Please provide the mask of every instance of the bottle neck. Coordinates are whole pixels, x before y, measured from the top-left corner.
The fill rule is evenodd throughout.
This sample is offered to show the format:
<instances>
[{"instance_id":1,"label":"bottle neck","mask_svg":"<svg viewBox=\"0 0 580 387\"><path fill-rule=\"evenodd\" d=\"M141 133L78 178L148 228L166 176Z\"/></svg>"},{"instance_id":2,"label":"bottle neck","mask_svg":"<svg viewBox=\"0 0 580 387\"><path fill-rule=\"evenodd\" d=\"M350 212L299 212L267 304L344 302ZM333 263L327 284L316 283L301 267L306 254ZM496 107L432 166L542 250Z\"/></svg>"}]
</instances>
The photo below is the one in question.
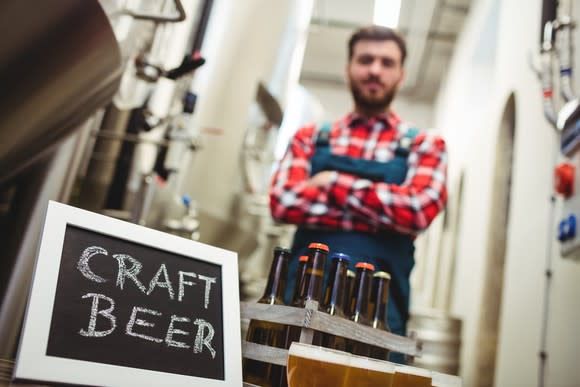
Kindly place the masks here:
<instances>
[{"instance_id":1,"label":"bottle neck","mask_svg":"<svg viewBox=\"0 0 580 387\"><path fill-rule=\"evenodd\" d=\"M377 278L375 281L374 292L373 297L375 301L375 304L373 316L373 325L381 325L381 323L386 326L384 323L386 316L388 302L389 286L389 281L385 279Z\"/></svg>"},{"instance_id":2,"label":"bottle neck","mask_svg":"<svg viewBox=\"0 0 580 387\"><path fill-rule=\"evenodd\" d=\"M350 315L351 309L351 300L354 295L354 284L355 276L353 272L349 270L347 270L346 285L345 294L344 307L344 311L346 315Z\"/></svg>"},{"instance_id":3,"label":"bottle neck","mask_svg":"<svg viewBox=\"0 0 580 387\"><path fill-rule=\"evenodd\" d=\"M296 274L296 280L293 295L292 301L292 305L296 305L301 303L301 297L303 297L305 293L303 290L303 284L305 277L307 266L307 261L302 261L298 263L298 268Z\"/></svg>"},{"instance_id":4,"label":"bottle neck","mask_svg":"<svg viewBox=\"0 0 580 387\"><path fill-rule=\"evenodd\" d=\"M366 269L358 269L357 272L355 281L354 294L351 317L351 320L362 324L369 325L370 321L368 310L369 301L371 294L372 272Z\"/></svg>"},{"instance_id":5,"label":"bottle neck","mask_svg":"<svg viewBox=\"0 0 580 387\"><path fill-rule=\"evenodd\" d=\"M346 277L348 261L338 259L334 260L329 275L329 283L325 292L324 304L326 312L332 315L336 315L341 317L345 317L343 306L344 306L346 283Z\"/></svg>"},{"instance_id":6,"label":"bottle neck","mask_svg":"<svg viewBox=\"0 0 580 387\"><path fill-rule=\"evenodd\" d=\"M259 303L278 304L283 304L283 297L286 285L288 261L289 256L288 253L281 252L274 256L274 258L270 270L266 287L262 298L258 301Z\"/></svg>"}]
</instances>

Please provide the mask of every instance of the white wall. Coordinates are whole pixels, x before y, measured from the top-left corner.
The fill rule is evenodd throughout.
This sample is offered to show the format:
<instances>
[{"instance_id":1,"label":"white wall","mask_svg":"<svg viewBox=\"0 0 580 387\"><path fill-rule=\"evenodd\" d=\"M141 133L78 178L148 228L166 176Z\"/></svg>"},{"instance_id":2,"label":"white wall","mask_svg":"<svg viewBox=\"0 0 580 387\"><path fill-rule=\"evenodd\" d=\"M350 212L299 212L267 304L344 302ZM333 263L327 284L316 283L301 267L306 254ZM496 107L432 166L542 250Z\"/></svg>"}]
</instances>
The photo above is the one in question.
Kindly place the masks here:
<instances>
[{"instance_id":1,"label":"white wall","mask_svg":"<svg viewBox=\"0 0 580 387\"><path fill-rule=\"evenodd\" d=\"M495 382L495 386L537 386L544 296L546 251L554 237L549 198L551 194L553 162L556 136L543 117L540 85L528 64L529 53L538 51L541 2L524 2L520 0L480 0L474 2L463 33L456 47L456 53L435 108L435 125L444 130L450 153L450 175L452 179L465 170L464 203L461 215L462 229L458 237L458 258L452 312L463 319L462 375L466 386L474 385L477 366L475 362L477 329L483 291L483 280L489 220L493 165L499 126L505 103L512 92L516 96L516 123L508 234ZM553 259L553 284L549 298L550 308L548 331L548 362L546 386L580 386L580 371L577 365L580 345L580 336L577 331L580 314L580 264L563 259L557 253L555 241L549 254Z\"/></svg>"},{"instance_id":2,"label":"white wall","mask_svg":"<svg viewBox=\"0 0 580 387\"><path fill-rule=\"evenodd\" d=\"M465 169L463 208L460 217L460 223L463 227L458 240L454 298L452 300L451 312L463 320L461 370L467 387L473 384L475 344L480 301L485 252L485 234L489 220L488 211L492 171L491 166L492 154L494 133L490 126L488 114L490 97L491 79L494 57L485 63L474 64L473 55L474 47L485 20L485 10L481 2L475 5L470 16L466 21L465 29L456 47L457 54L452 62L448 79L444 83L435 110L435 124L442 129L447 142L449 154L449 179L453 180Z\"/></svg>"}]
</instances>

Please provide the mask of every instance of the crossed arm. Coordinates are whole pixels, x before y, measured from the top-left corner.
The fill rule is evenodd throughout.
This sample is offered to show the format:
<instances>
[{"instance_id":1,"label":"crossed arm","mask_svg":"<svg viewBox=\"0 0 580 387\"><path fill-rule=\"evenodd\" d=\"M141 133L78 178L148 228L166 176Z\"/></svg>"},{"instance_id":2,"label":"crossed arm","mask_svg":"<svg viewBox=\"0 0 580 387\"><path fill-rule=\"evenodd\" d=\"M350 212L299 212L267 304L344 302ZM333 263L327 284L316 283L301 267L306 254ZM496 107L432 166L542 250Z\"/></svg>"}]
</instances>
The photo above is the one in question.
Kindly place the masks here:
<instances>
[{"instance_id":1,"label":"crossed arm","mask_svg":"<svg viewBox=\"0 0 580 387\"><path fill-rule=\"evenodd\" d=\"M351 174L334 171L324 171L310 177L310 159L314 152L313 140L315 127L307 126L298 131L294 137L273 178L270 193L270 205L272 215L277 221L302 225L312 225L341 228L352 228L359 224L366 225L368 230L391 229L408 234L416 234L426 229L439 212L443 209L447 199L446 180L447 156L444 140L437 136L428 136L424 134L418 135L410 149L407 178L401 185L391 184L363 179Z\"/></svg>"}]
</instances>

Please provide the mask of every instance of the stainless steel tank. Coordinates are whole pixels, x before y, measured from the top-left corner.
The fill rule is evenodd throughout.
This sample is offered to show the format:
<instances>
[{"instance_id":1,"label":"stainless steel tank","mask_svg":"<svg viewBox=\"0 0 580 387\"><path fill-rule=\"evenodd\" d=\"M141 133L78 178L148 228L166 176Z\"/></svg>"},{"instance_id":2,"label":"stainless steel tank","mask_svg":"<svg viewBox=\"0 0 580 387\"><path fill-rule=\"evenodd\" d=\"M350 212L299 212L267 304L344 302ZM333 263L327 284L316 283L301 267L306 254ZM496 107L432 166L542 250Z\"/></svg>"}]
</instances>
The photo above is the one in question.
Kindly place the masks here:
<instances>
[{"instance_id":1,"label":"stainless steel tank","mask_svg":"<svg viewBox=\"0 0 580 387\"><path fill-rule=\"evenodd\" d=\"M78 139L83 123L99 108L111 100L118 87L122 68L122 61L118 43L105 13L97 0L55 0L47 1L17 0L2 0L0 4L0 148L0 192L2 199L0 214L0 233L5 246L0 264L0 359L11 359L14 355L31 278L38 241L48 200L64 200L63 193L72 173L71 168L75 151L81 146Z\"/></svg>"},{"instance_id":2,"label":"stainless steel tank","mask_svg":"<svg viewBox=\"0 0 580 387\"><path fill-rule=\"evenodd\" d=\"M0 4L0 105L0 182L14 175L49 153L59 141L72 132L80 122L109 100L117 88L121 70L121 57L118 45L106 15L96 0L77 1L70 0L33 1L29 0L3 0Z\"/></svg>"}]
</instances>

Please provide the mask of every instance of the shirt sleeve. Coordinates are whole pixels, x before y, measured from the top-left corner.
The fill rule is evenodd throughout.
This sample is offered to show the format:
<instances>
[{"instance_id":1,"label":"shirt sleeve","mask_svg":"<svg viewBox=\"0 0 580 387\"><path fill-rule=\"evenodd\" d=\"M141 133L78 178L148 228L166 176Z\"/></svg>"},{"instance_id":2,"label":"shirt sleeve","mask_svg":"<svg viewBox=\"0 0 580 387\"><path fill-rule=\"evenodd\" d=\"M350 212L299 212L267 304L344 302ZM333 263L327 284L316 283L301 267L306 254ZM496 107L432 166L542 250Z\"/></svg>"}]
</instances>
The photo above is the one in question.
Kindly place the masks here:
<instances>
[{"instance_id":1,"label":"shirt sleeve","mask_svg":"<svg viewBox=\"0 0 580 387\"><path fill-rule=\"evenodd\" d=\"M447 154L444 140L440 137L420 134L415 140L410 150L407 175L403 184L399 185L361 179L354 175L342 173L337 174L329 190L329 196L338 206L349 212L358 219L366 219L366 223L377 228L393 229L402 233L415 235L426 229L440 211L444 208L447 198L446 180L447 168Z\"/></svg>"},{"instance_id":2,"label":"shirt sleeve","mask_svg":"<svg viewBox=\"0 0 580 387\"><path fill-rule=\"evenodd\" d=\"M292 139L284 156L281 160L277 170L274 174L270 189L270 208L273 218L278 221L287 223L331 226L340 224L340 219L343 212L335 208L330 208L328 204L328 192L330 185L323 187L307 186L307 182L310 177L310 161L315 149L313 141L315 126L311 125L301 128Z\"/></svg>"}]
</instances>

